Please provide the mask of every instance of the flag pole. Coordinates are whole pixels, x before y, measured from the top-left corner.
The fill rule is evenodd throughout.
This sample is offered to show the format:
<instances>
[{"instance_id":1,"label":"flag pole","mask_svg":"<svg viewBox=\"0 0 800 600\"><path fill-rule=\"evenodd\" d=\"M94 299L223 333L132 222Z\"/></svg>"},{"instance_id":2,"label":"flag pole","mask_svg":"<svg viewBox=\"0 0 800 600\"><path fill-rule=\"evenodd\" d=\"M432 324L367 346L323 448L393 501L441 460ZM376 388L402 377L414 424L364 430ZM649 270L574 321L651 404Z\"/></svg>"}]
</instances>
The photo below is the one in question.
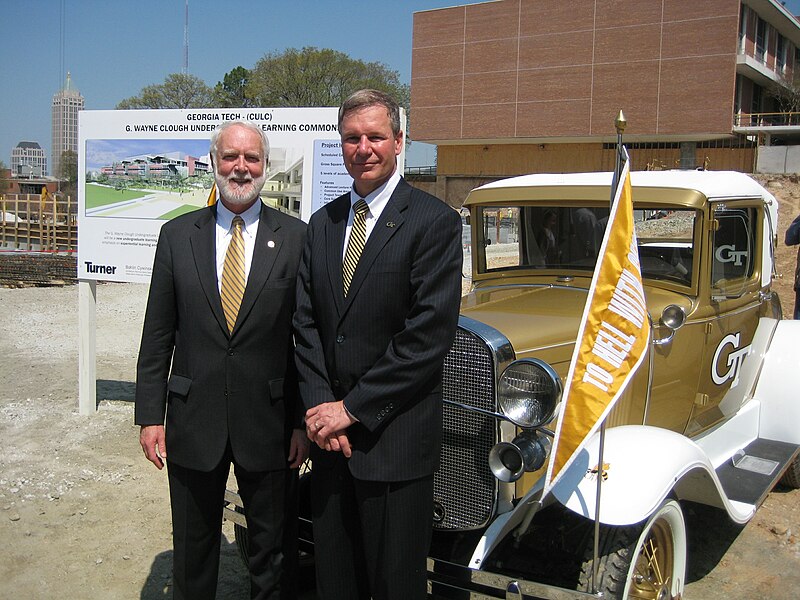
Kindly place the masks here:
<instances>
[{"instance_id":1,"label":"flag pole","mask_svg":"<svg viewBox=\"0 0 800 600\"><path fill-rule=\"evenodd\" d=\"M615 120L615 127L617 135L617 139L615 157L615 167L611 189L610 203L613 203L615 193L619 183L619 179L621 175L623 164L622 135L627 125L627 122L622 110L620 110Z\"/></svg>"},{"instance_id":2,"label":"flag pole","mask_svg":"<svg viewBox=\"0 0 800 600\"><path fill-rule=\"evenodd\" d=\"M604 419L599 428L599 440L596 491L593 555L591 581L592 593L597 594L599 590L597 585L599 566L600 509L601 492L604 470L604 451L606 427ZM617 141L615 154L616 158L612 184L611 188L610 209L612 208L623 166L623 157L628 160L627 153L623 153L622 136L627 123L622 110L620 110L615 120L615 127L617 135Z\"/></svg>"}]
</instances>

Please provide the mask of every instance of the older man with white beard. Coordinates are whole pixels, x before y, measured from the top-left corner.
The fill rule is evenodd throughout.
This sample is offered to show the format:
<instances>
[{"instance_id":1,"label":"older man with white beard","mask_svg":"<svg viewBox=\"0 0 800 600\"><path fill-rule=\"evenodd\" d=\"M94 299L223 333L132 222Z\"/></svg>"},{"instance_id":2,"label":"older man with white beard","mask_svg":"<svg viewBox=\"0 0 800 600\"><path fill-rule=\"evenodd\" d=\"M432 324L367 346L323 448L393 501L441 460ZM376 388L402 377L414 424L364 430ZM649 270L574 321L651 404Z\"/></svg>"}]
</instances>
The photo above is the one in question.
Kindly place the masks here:
<instances>
[{"instance_id":1,"label":"older man with white beard","mask_svg":"<svg viewBox=\"0 0 800 600\"><path fill-rule=\"evenodd\" d=\"M147 458L160 470L167 464L173 524L173 598L214 599L217 582L224 490L232 463L248 524L251 598L296 598L297 537L296 524L297 469L308 455L308 440L301 426L303 408L298 398L291 325L295 302L295 281L305 237L305 224L262 204L259 195L264 183L270 143L257 124L226 121L212 136L210 151L219 197L217 204L178 217L163 225L157 245L137 367L135 422L141 426L140 443Z\"/></svg>"}]
</instances>

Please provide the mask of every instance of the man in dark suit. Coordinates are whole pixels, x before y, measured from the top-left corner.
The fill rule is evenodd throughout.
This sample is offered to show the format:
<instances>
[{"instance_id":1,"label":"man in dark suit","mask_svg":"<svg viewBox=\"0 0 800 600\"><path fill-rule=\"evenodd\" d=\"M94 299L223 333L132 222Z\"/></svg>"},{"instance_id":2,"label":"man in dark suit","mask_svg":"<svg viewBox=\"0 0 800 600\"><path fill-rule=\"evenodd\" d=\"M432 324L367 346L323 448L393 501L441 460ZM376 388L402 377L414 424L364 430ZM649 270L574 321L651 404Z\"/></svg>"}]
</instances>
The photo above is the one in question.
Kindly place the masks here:
<instances>
[{"instance_id":1,"label":"man in dark suit","mask_svg":"<svg viewBox=\"0 0 800 600\"><path fill-rule=\"evenodd\" d=\"M162 227L157 246L137 368L135 420L141 427L140 442L146 456L160 470L167 462L173 525L173 598L213 599L216 593L224 491L232 462L248 522L251 598L293 598L296 573L296 503L297 469L308 453L294 365L291 320L295 305L295 282L305 236L304 223L263 205L258 196L264 183L270 144L261 129L250 123L226 122L212 136L210 152L220 201L211 206L173 219Z\"/></svg>"},{"instance_id":2,"label":"man in dark suit","mask_svg":"<svg viewBox=\"0 0 800 600\"><path fill-rule=\"evenodd\" d=\"M798 246L797 260L796 264L794 281L795 299L793 314L793 319L800 320L800 246ZM785 236L785 243L788 247L800 244L800 215L793 220L793 221L787 229Z\"/></svg>"},{"instance_id":3,"label":"man in dark suit","mask_svg":"<svg viewBox=\"0 0 800 600\"><path fill-rule=\"evenodd\" d=\"M443 360L452 343L458 319L462 259L460 218L457 212L433 196L409 186L398 172L396 158L404 147L397 103L387 95L373 90L361 90L346 100L338 111L344 163L354 181L352 190L316 212L311 218L298 281L297 309L294 320L300 392L306 406L306 431L312 439L312 500L318 592L322 599L418 599L426 596L426 559L432 529L433 475L439 463L442 420L441 376Z\"/></svg>"}]
</instances>

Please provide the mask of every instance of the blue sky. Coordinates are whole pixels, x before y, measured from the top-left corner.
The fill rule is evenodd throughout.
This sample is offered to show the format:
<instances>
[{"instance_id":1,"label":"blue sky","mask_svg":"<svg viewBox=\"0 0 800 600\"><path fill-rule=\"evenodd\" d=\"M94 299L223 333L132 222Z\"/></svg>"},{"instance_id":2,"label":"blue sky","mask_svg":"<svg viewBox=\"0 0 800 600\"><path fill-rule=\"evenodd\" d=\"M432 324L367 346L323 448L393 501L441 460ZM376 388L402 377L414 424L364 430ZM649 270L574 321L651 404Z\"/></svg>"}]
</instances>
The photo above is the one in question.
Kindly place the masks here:
<instances>
[{"instance_id":1,"label":"blue sky","mask_svg":"<svg viewBox=\"0 0 800 600\"><path fill-rule=\"evenodd\" d=\"M86 109L112 109L120 100L138 94L144 86L162 82L167 74L181 72L183 63L184 13L185 0L139 0L135 2L111 2L107 0L65 0L64 74L60 69L61 0L0 0L0 135L0 159L8 165L12 148L21 140L38 141L51 161L50 99L63 84L65 72L71 71L73 83L86 99ZM377 0L370 2L320 0L264 1L231 4L217 0L189 0L189 72L212 86L238 64L250 69L265 53L309 46L332 48L364 61L379 61L399 72L403 81L410 83L411 68L412 12L475 2L479 0ZM426 145L416 144L408 158L409 164L431 164L433 155ZM789 0L785 6L795 14L800 13L800 0Z\"/></svg>"},{"instance_id":2,"label":"blue sky","mask_svg":"<svg viewBox=\"0 0 800 600\"><path fill-rule=\"evenodd\" d=\"M189 72L212 86L238 64L250 69L265 53L309 46L332 48L364 61L379 61L399 72L403 81L410 84L412 27L412 13L418 11L469 3L458 0L386 0L370 2L305 0L233 3L205 0L189 0ZM107 0L64 0L65 16L64 71L71 71L72 81L84 97L87 109L113 109L120 100L138 94L145 85L163 82L166 75L183 70L184 0L138 0L134 2L111 2ZM20 140L37 141L45 149L51 166L51 100L65 80L60 68L61 0L0 0L0 159L9 166L11 151ZM427 152L418 152L421 164L432 164L432 150L429 163L425 160Z\"/></svg>"}]
</instances>

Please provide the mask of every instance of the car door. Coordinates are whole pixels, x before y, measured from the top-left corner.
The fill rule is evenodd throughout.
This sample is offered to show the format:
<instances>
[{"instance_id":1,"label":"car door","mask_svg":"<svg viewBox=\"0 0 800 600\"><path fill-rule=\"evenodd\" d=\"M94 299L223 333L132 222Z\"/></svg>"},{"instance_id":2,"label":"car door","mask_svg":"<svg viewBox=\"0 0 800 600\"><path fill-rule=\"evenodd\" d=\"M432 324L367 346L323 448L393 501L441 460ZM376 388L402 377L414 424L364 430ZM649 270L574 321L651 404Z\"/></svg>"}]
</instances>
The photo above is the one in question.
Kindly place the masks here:
<instances>
[{"instance_id":1,"label":"car door","mask_svg":"<svg viewBox=\"0 0 800 600\"><path fill-rule=\"evenodd\" d=\"M710 211L712 219L708 234L709 243L706 261L707 307L703 321L703 346L701 350L701 371L692 413L686 428L686 435L693 435L734 414L741 406L748 391L740 378L744 363L748 358L764 300L761 290L761 221L763 212L754 200L711 202Z\"/></svg>"}]
</instances>

